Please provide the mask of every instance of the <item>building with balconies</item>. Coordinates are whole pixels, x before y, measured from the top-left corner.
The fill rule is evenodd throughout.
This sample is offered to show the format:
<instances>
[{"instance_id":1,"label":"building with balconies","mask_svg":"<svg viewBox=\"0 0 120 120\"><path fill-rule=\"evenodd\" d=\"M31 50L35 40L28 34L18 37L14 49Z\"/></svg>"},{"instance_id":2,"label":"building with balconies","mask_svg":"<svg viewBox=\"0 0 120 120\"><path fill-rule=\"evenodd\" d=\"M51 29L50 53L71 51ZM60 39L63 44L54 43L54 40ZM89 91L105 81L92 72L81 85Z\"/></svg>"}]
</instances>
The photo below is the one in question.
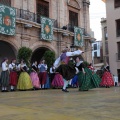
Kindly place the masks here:
<instances>
[{"instance_id":1,"label":"building with balconies","mask_svg":"<svg viewBox=\"0 0 120 120\"><path fill-rule=\"evenodd\" d=\"M83 50L85 51L85 53L83 57L89 62L93 61L92 60L91 53L92 50L91 47L92 39L89 34L90 33L89 16L89 8L90 2L87 0L0 0L0 5L3 5L8 6L14 8L16 12L15 19L15 26L14 24L15 30L15 34L13 35L6 34L9 32L7 30L5 34L3 33L5 32L0 32L0 63L4 57L8 57L8 59L16 58L17 53L20 47L24 46L28 47L32 49L33 53L31 60L35 60L39 61L42 57L45 51L48 50L54 51L56 55L56 57L60 55L63 48L67 46L68 47L73 47L76 49L79 47ZM53 24L53 39L49 41L41 38L41 16L43 16L52 20ZM75 26L80 28L82 30L82 34L84 42L83 46L79 46L75 46L74 41L75 34L74 32L74 28ZM9 22L9 16L5 19L7 22L5 22L6 27L8 27L6 23ZM47 27L46 29L48 32L50 31ZM0 13L3 12L1 8ZM4 28L0 29L3 30ZM3 19L2 16L1 19Z\"/></svg>"},{"instance_id":2,"label":"building with balconies","mask_svg":"<svg viewBox=\"0 0 120 120\"><path fill-rule=\"evenodd\" d=\"M119 79L120 82L120 17L119 12L120 14L120 0L101 0L105 2L106 6L106 10L107 18L106 17L107 25L108 40L109 60L110 69L112 73L112 74L117 75L118 75Z\"/></svg>"},{"instance_id":3,"label":"building with balconies","mask_svg":"<svg viewBox=\"0 0 120 120\"><path fill-rule=\"evenodd\" d=\"M101 22L102 34L102 41L103 53L103 57L104 65L106 65L106 63L109 64L109 56L108 43L108 39L107 26L107 22L106 18L101 18Z\"/></svg>"}]
</instances>

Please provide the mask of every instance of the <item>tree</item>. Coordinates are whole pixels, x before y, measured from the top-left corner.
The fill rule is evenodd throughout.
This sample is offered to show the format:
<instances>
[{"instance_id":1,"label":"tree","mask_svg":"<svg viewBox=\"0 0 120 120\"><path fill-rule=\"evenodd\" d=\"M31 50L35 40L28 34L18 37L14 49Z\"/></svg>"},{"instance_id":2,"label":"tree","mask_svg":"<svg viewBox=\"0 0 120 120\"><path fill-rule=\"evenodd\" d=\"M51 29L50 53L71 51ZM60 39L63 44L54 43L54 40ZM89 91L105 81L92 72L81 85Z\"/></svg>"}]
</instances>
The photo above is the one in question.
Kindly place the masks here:
<instances>
[{"instance_id":1,"label":"tree","mask_svg":"<svg viewBox=\"0 0 120 120\"><path fill-rule=\"evenodd\" d=\"M29 48L25 47L21 47L18 51L18 53L17 57L19 61L23 59L29 67L30 64L30 60L32 55L32 50Z\"/></svg>"},{"instance_id":2,"label":"tree","mask_svg":"<svg viewBox=\"0 0 120 120\"><path fill-rule=\"evenodd\" d=\"M49 70L51 66L52 66L55 60L55 53L52 51L46 51L43 56L43 57L45 60L48 67L48 71Z\"/></svg>"}]
</instances>

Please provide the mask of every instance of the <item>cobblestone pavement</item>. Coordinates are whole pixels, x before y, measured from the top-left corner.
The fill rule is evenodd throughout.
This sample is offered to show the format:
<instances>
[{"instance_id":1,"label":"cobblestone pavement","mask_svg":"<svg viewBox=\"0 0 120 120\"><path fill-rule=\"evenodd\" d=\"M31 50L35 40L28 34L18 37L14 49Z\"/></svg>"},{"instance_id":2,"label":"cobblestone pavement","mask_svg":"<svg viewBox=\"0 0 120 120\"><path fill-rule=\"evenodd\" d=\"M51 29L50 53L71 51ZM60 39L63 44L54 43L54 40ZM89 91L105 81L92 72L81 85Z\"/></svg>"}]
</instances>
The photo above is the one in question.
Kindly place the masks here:
<instances>
[{"instance_id":1,"label":"cobblestone pavement","mask_svg":"<svg viewBox=\"0 0 120 120\"><path fill-rule=\"evenodd\" d=\"M80 92L76 89L69 89L70 93L65 93L60 90L61 89L49 90L29 91L16 92L0 93L0 120L120 120L120 87L114 87L112 88L99 88L83 92Z\"/></svg>"}]
</instances>

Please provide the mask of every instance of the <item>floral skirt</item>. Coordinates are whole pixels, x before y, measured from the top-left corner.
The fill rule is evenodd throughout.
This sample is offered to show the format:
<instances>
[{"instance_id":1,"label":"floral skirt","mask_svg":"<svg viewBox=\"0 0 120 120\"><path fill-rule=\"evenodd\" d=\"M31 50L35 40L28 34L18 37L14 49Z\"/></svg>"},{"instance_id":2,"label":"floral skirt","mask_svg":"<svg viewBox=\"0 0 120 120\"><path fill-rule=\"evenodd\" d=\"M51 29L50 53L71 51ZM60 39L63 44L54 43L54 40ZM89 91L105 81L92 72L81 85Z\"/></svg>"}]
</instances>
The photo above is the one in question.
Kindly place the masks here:
<instances>
[{"instance_id":1,"label":"floral skirt","mask_svg":"<svg viewBox=\"0 0 120 120\"><path fill-rule=\"evenodd\" d=\"M82 91L91 89L99 87L99 85L101 81L101 80L98 75L97 77L97 74L92 74L92 71L90 69L86 68L84 69L86 73L85 75L83 72L79 72L78 74L78 78L79 90L81 90Z\"/></svg>"},{"instance_id":2,"label":"floral skirt","mask_svg":"<svg viewBox=\"0 0 120 120\"><path fill-rule=\"evenodd\" d=\"M38 75L36 72L32 72L30 75L30 77L32 81L33 87L38 88L40 88L40 83Z\"/></svg>"},{"instance_id":3,"label":"floral skirt","mask_svg":"<svg viewBox=\"0 0 120 120\"><path fill-rule=\"evenodd\" d=\"M106 71L106 73L105 71L102 77L102 80L100 84L100 86L114 86L114 81L110 72Z\"/></svg>"}]
</instances>

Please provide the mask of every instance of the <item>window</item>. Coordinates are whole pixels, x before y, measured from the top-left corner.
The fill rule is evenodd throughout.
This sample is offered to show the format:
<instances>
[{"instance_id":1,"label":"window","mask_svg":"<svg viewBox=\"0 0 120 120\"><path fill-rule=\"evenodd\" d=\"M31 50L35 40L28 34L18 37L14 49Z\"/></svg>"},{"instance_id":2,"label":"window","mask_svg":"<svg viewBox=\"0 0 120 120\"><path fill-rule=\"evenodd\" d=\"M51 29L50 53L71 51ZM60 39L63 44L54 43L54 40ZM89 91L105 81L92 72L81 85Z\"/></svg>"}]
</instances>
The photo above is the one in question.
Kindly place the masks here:
<instances>
[{"instance_id":1,"label":"window","mask_svg":"<svg viewBox=\"0 0 120 120\"><path fill-rule=\"evenodd\" d=\"M0 0L0 4L5 4L3 5L11 6L11 0Z\"/></svg>"},{"instance_id":2,"label":"window","mask_svg":"<svg viewBox=\"0 0 120 120\"><path fill-rule=\"evenodd\" d=\"M104 27L104 37L106 41L108 39L107 28L108 27Z\"/></svg>"},{"instance_id":3,"label":"window","mask_svg":"<svg viewBox=\"0 0 120 120\"><path fill-rule=\"evenodd\" d=\"M49 17L49 2L38 0L37 1L37 6L36 4L37 8L37 14L47 17Z\"/></svg>"},{"instance_id":4,"label":"window","mask_svg":"<svg viewBox=\"0 0 120 120\"><path fill-rule=\"evenodd\" d=\"M108 42L105 42L105 53L107 56L108 52Z\"/></svg>"},{"instance_id":5,"label":"window","mask_svg":"<svg viewBox=\"0 0 120 120\"><path fill-rule=\"evenodd\" d=\"M94 44L94 50L97 50L97 44Z\"/></svg>"},{"instance_id":6,"label":"window","mask_svg":"<svg viewBox=\"0 0 120 120\"><path fill-rule=\"evenodd\" d=\"M69 28L70 26L72 33L74 30L74 26L78 26L78 13L71 11L69 11Z\"/></svg>"},{"instance_id":7,"label":"window","mask_svg":"<svg viewBox=\"0 0 120 120\"><path fill-rule=\"evenodd\" d=\"M97 57L97 52L98 51L94 52L94 57Z\"/></svg>"},{"instance_id":8,"label":"window","mask_svg":"<svg viewBox=\"0 0 120 120\"><path fill-rule=\"evenodd\" d=\"M115 8L116 8L120 7L120 0L114 0L114 4Z\"/></svg>"},{"instance_id":9,"label":"window","mask_svg":"<svg viewBox=\"0 0 120 120\"><path fill-rule=\"evenodd\" d=\"M120 37L120 19L116 20L116 33L117 37Z\"/></svg>"},{"instance_id":10,"label":"window","mask_svg":"<svg viewBox=\"0 0 120 120\"><path fill-rule=\"evenodd\" d=\"M117 43L118 53L118 60L120 60L120 42Z\"/></svg>"}]
</instances>

